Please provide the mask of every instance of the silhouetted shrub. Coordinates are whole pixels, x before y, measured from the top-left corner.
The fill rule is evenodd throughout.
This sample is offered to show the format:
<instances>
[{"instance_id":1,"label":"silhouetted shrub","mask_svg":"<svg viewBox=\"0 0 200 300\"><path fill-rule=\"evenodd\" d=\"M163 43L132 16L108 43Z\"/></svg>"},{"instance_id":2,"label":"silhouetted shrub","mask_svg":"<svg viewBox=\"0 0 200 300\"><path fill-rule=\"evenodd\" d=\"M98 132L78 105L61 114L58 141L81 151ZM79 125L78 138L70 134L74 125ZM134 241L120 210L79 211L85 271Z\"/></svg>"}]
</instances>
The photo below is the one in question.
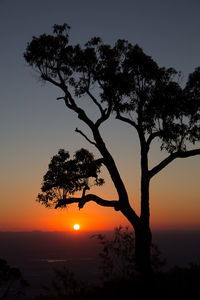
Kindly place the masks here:
<instances>
[{"instance_id":1,"label":"silhouetted shrub","mask_svg":"<svg viewBox=\"0 0 200 300\"><path fill-rule=\"evenodd\" d=\"M20 270L18 268L10 267L6 260L2 259L0 259L0 300L7 299L13 299L11 300L18 299L24 299L24 288L28 286L28 283L24 280Z\"/></svg>"},{"instance_id":2,"label":"silhouetted shrub","mask_svg":"<svg viewBox=\"0 0 200 300\"><path fill-rule=\"evenodd\" d=\"M69 270L65 267L61 268L63 269L55 269L54 272L54 277L51 282L50 286L43 285L42 287L43 289L43 293L37 297L36 296L36 300L47 300L45 299L52 300L62 300L85 299L84 296L87 290L87 285L81 281L76 279L73 272Z\"/></svg>"},{"instance_id":3,"label":"silhouetted shrub","mask_svg":"<svg viewBox=\"0 0 200 300\"><path fill-rule=\"evenodd\" d=\"M99 265L100 275L102 280L107 281L119 278L124 279L131 279L137 275L137 270L135 256L135 243L134 232L127 227L124 228L121 226L116 228L113 232L112 237L108 238L104 235L101 234L92 236L97 238L100 242L101 248L99 255L100 261ZM166 262L157 246L152 243L151 251L152 265L154 272L159 272L165 264Z\"/></svg>"}]
</instances>

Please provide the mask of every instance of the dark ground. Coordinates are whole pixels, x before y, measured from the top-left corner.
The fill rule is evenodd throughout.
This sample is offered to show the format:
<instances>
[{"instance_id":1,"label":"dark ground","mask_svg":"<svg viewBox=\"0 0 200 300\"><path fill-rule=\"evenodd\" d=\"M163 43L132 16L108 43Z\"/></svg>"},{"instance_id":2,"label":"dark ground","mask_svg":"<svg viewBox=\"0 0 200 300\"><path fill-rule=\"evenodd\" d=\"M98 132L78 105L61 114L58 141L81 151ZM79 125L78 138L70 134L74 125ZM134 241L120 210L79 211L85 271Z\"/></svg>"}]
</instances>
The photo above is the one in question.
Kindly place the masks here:
<instances>
[{"instance_id":1,"label":"dark ground","mask_svg":"<svg viewBox=\"0 0 200 300\"><path fill-rule=\"evenodd\" d=\"M38 295L41 291L41 284L51 285L51 280L54 274L53 270L65 268L74 272L76 280L82 280L90 284L99 285L98 261L99 245L97 240L89 238L95 233L83 233L73 234L62 232L55 232L7 233L0 232L0 257L6 259L11 266L19 267L24 277L30 284L27 289L29 300L33 296ZM154 242L159 248L168 261L164 271L170 270L177 265L181 267L165 273L154 278L148 288L151 293L157 297L160 293L160 297L164 291L163 297L177 294L178 296L195 293L198 293L200 284L200 270L194 267L190 268L189 263L200 264L200 231L167 231L163 232L153 232ZM144 290L144 282L137 278L133 281L115 281L107 283L101 291L97 288L89 292L86 299L89 299L89 294L96 299L100 299L100 296L105 298L110 294L118 296L122 293L128 293L132 292L136 295L137 293L141 295L147 289L147 284L145 284L146 288Z\"/></svg>"}]
</instances>

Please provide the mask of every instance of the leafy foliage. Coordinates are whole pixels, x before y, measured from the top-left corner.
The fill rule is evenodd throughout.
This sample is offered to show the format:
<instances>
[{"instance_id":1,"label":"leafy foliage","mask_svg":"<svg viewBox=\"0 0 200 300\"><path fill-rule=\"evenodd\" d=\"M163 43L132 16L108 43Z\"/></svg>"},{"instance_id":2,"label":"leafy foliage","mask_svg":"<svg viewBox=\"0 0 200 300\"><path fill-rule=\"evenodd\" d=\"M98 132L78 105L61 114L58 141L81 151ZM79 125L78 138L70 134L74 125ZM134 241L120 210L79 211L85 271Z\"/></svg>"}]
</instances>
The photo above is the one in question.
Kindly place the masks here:
<instances>
[{"instance_id":1,"label":"leafy foliage","mask_svg":"<svg viewBox=\"0 0 200 300\"><path fill-rule=\"evenodd\" d=\"M38 201L48 207L55 206L61 201L66 200L69 196L74 194L75 192L83 190L84 191L90 189L91 184L98 185L102 185L105 181L99 177L101 162L100 160L95 160L92 153L85 149L81 149L75 153L73 159L70 159L69 153L63 149L59 149L58 154L52 157L48 170L43 178L42 188L41 186L42 193L38 194L37 202ZM93 178L93 183L89 182L90 178Z\"/></svg>"},{"instance_id":2,"label":"leafy foliage","mask_svg":"<svg viewBox=\"0 0 200 300\"><path fill-rule=\"evenodd\" d=\"M69 44L69 31L70 27L66 24L61 25L54 25L53 35L48 35L44 34L32 40L28 45L24 57L29 64L40 71L41 78L61 87L66 94L68 87L73 89L74 95L79 97L86 95L90 97L99 108L104 118L108 111L113 111L118 118L131 124L136 128L139 133L146 136L154 135L161 140L161 150L164 149L171 153L177 151L186 151L188 142L194 143L200 140L200 95L199 88L200 68L197 68L189 77L185 88L181 88L180 81L181 73L172 68L161 68L157 64L150 56L146 55L138 45L133 45L125 40L119 40L112 46L104 44L99 37L95 37L86 43L84 47L77 45L73 46ZM123 115L128 116L128 120L122 118ZM91 94L95 88L95 97ZM68 102L69 107L73 105Z\"/></svg>"}]
</instances>

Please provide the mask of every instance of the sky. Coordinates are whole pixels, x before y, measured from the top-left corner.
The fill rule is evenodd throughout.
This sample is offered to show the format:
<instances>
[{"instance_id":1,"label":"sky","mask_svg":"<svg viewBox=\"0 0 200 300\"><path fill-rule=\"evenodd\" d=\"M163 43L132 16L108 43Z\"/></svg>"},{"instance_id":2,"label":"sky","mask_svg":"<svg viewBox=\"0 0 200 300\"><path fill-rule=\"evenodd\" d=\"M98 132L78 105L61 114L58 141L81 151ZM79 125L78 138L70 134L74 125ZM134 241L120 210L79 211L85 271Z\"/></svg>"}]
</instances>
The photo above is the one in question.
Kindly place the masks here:
<instances>
[{"instance_id":1,"label":"sky","mask_svg":"<svg viewBox=\"0 0 200 300\"><path fill-rule=\"evenodd\" d=\"M154 0L125 0L121 1L107 0L96 1L84 0L56 0L0 0L0 34L1 38L0 73L0 164L1 168L0 179L0 231L24 231L41 230L46 231L71 230L75 222L80 224L82 230L100 230L111 229L120 225L129 225L124 217L110 208L100 207L91 202L80 212L75 204L64 210L53 210L47 209L35 201L37 195L40 191L42 178L46 171L51 158L60 148L64 148L72 153L83 147L92 151L98 156L98 152L73 130L77 127L84 130L84 125L70 112L65 107L63 102L55 99L63 94L58 89L40 81L37 74L27 65L23 57L27 44L35 36L45 33L51 33L52 25L67 23L71 26L70 37L71 42L83 44L94 36L100 36L105 43L114 44L117 39L126 39L133 44L139 44L146 54L150 55L160 66L173 67L182 72L183 84L187 79L189 73L193 72L196 67L200 65L200 38L199 34L200 22L199 14L200 4L198 0L170 0L166 1ZM200 157L196 157L185 160L178 160L169 166L153 179L151 186L151 225L153 229L200 229L200 190L199 186L200 168ZM101 130L103 136L116 162L126 186L130 197L131 204L139 213L140 179L138 139L133 130L127 126L113 120L104 125ZM115 199L116 193L107 173L104 172L107 184L103 187L94 189L97 194L108 199ZM155 144L151 150L151 166L167 155L159 151L159 145Z\"/></svg>"}]
</instances>

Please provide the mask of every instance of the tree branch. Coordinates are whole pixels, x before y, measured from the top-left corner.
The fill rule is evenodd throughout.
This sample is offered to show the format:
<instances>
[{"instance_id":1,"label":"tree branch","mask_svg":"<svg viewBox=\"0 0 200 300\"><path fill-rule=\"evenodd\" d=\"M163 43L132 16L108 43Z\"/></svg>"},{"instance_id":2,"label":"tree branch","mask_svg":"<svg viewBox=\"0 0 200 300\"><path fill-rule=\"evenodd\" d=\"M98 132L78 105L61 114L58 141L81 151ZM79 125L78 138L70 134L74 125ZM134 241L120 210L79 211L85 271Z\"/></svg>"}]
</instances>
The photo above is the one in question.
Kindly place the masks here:
<instances>
[{"instance_id":1,"label":"tree branch","mask_svg":"<svg viewBox=\"0 0 200 300\"><path fill-rule=\"evenodd\" d=\"M159 131L151 133L148 138L147 141L147 142L148 148L153 140L154 138L155 140L155 138L160 136L162 132L160 129Z\"/></svg>"},{"instance_id":2,"label":"tree branch","mask_svg":"<svg viewBox=\"0 0 200 300\"><path fill-rule=\"evenodd\" d=\"M100 104L97 100L90 92L88 89L85 89L85 91L95 104L99 109L101 113L102 116L103 114L104 116L105 112Z\"/></svg>"},{"instance_id":3,"label":"tree branch","mask_svg":"<svg viewBox=\"0 0 200 300\"><path fill-rule=\"evenodd\" d=\"M86 123L91 129L94 127L94 124L91 119L89 119L84 110L77 106L77 105L71 94L68 89L68 88L65 83L63 78L62 77L60 72L58 68L57 70L58 76L60 80L60 82L58 82L54 80L46 74L42 73L42 78L47 81L58 87L62 89L66 96L57 98L57 100L64 99L66 106L70 109L77 113L79 119L80 119Z\"/></svg>"},{"instance_id":4,"label":"tree branch","mask_svg":"<svg viewBox=\"0 0 200 300\"><path fill-rule=\"evenodd\" d=\"M93 145L97 146L96 145L96 143L90 140L82 131L77 128L76 127L75 132L76 132L82 135L87 141Z\"/></svg>"},{"instance_id":5,"label":"tree branch","mask_svg":"<svg viewBox=\"0 0 200 300\"><path fill-rule=\"evenodd\" d=\"M79 209L83 208L86 203L90 201L93 201L97 203L98 205L106 207L112 207L116 210L118 211L120 209L119 205L119 201L115 200L106 200L96 195L92 194L88 194L82 197L73 197L66 199L61 200L56 204L55 208L57 208L68 205L74 203L78 203Z\"/></svg>"},{"instance_id":6,"label":"tree branch","mask_svg":"<svg viewBox=\"0 0 200 300\"><path fill-rule=\"evenodd\" d=\"M149 177L151 178L161 171L163 169L174 160L177 158L186 158L198 155L200 155L200 149L193 149L195 150L183 151L178 151L169 155L169 156L162 161L156 166L149 171Z\"/></svg>"},{"instance_id":7,"label":"tree branch","mask_svg":"<svg viewBox=\"0 0 200 300\"><path fill-rule=\"evenodd\" d=\"M117 112L116 119L120 120L129 124L134 127L138 130L138 125L132 120L123 116L121 116L119 112Z\"/></svg>"},{"instance_id":8,"label":"tree branch","mask_svg":"<svg viewBox=\"0 0 200 300\"><path fill-rule=\"evenodd\" d=\"M96 122L95 124L97 128L104 122L108 119L111 113L112 109L112 101L108 101L108 108L104 110L103 111L102 115L101 116Z\"/></svg>"},{"instance_id":9,"label":"tree branch","mask_svg":"<svg viewBox=\"0 0 200 300\"><path fill-rule=\"evenodd\" d=\"M79 119L86 123L92 130L94 128L94 124L92 120L89 118L88 117L83 109L78 106L73 98L66 85L62 83L56 85L58 86L62 89L65 94L65 96L63 97L58 97L57 100L63 99L64 100L67 107L77 113ZM49 81L54 84L54 80L46 78L47 81Z\"/></svg>"},{"instance_id":10,"label":"tree branch","mask_svg":"<svg viewBox=\"0 0 200 300\"><path fill-rule=\"evenodd\" d=\"M61 88L61 83L54 80L41 71L42 75L41 74L42 79L47 81L60 88Z\"/></svg>"}]
</instances>

